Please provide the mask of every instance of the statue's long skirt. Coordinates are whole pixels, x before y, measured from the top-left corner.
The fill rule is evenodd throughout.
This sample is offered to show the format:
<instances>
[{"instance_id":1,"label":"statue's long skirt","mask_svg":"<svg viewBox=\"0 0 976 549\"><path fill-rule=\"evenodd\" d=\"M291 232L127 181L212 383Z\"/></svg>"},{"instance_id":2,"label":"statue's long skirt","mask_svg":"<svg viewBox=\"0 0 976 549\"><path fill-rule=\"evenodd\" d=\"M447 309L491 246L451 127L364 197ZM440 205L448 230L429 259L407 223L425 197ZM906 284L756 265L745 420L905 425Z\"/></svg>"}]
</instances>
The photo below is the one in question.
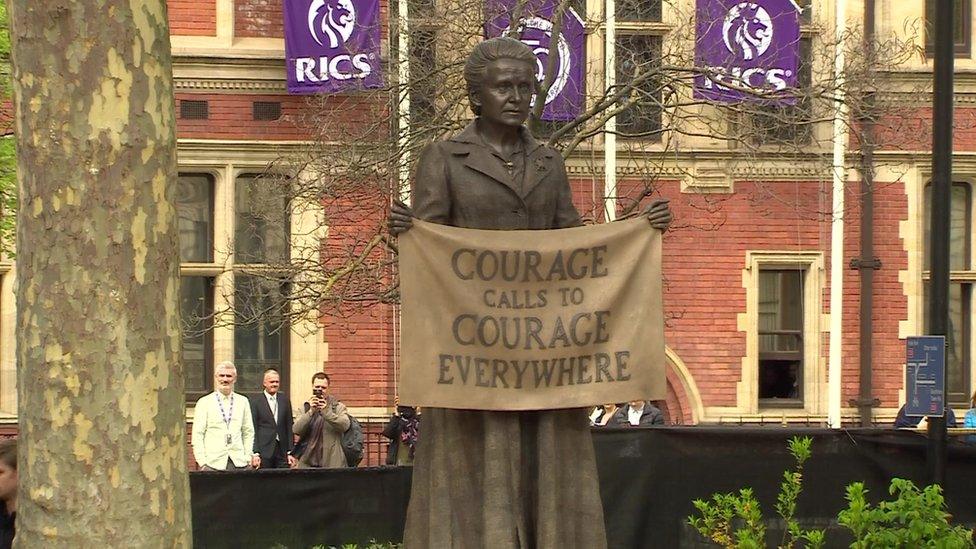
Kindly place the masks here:
<instances>
[{"instance_id":1,"label":"statue's long skirt","mask_svg":"<svg viewBox=\"0 0 976 549\"><path fill-rule=\"evenodd\" d=\"M550 549L601 549L607 546L594 452L586 412L579 409L532 412L488 412L424 408L422 415L404 542L407 549Z\"/></svg>"}]
</instances>

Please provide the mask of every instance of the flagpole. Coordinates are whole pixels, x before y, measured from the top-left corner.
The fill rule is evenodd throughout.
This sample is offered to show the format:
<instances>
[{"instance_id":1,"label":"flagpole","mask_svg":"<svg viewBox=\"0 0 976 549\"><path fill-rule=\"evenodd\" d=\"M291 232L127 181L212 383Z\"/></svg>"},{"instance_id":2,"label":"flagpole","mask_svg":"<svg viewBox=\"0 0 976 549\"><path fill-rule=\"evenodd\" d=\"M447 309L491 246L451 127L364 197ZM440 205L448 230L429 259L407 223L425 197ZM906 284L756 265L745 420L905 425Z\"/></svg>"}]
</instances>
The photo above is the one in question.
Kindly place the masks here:
<instances>
[{"instance_id":1,"label":"flagpole","mask_svg":"<svg viewBox=\"0 0 976 549\"><path fill-rule=\"evenodd\" d=\"M401 200L408 204L410 200L409 185L409 166L410 156L408 148L410 123L410 103L409 88L410 66L409 49L410 45L409 32L409 0L398 0L397 60L398 64L398 84L397 88L398 98L398 163L398 193Z\"/></svg>"},{"instance_id":2,"label":"flagpole","mask_svg":"<svg viewBox=\"0 0 976 549\"><path fill-rule=\"evenodd\" d=\"M396 88L397 98L397 150L395 156L397 160L397 196L403 203L410 204L409 166L411 156L409 152L410 108L409 82L410 70L409 4L408 0L398 0L397 35L398 84ZM398 394L399 355L400 351L401 311L398 302L394 307L393 316L393 375L394 391Z\"/></svg>"},{"instance_id":3,"label":"flagpole","mask_svg":"<svg viewBox=\"0 0 976 549\"><path fill-rule=\"evenodd\" d=\"M847 123L848 111L845 95L844 68L844 39L846 28L846 0L835 0L835 57L834 72L835 80L834 103L832 172L833 177L832 200L830 297L828 379L828 423L831 428L841 428L841 401L843 306L845 184L846 178L845 157L848 135Z\"/></svg>"},{"instance_id":4,"label":"flagpole","mask_svg":"<svg viewBox=\"0 0 976 549\"><path fill-rule=\"evenodd\" d=\"M606 223L616 220L616 167L617 163L616 130L616 120L614 115L605 121L604 142L604 215ZM604 74L607 93L612 94L611 88L616 85L615 48L615 0L605 0L605 27L604 40L605 55ZM614 110L615 105L609 107Z\"/></svg>"}]
</instances>

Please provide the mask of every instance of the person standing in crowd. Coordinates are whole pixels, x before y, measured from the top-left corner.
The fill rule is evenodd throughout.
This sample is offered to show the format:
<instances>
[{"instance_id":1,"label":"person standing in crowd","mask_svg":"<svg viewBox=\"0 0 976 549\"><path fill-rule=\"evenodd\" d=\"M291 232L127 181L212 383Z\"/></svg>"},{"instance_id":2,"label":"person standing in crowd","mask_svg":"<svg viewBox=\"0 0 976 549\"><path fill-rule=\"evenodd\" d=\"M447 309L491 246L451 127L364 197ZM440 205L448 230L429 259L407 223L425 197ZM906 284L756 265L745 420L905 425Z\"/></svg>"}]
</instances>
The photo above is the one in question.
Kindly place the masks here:
<instances>
[{"instance_id":1,"label":"person standing in crowd","mask_svg":"<svg viewBox=\"0 0 976 549\"><path fill-rule=\"evenodd\" d=\"M268 468L283 468L294 467L298 460L292 456L293 444L293 423L292 408L287 395L279 393L280 375L276 369L270 368L264 371L263 382L264 390L261 394L250 398L251 415L254 423L255 440L253 451L260 455L260 466Z\"/></svg>"},{"instance_id":2,"label":"person standing in crowd","mask_svg":"<svg viewBox=\"0 0 976 549\"><path fill-rule=\"evenodd\" d=\"M969 429L976 429L976 392L974 392L971 397L970 401L971 407L964 416L963 427ZM967 435L964 440L970 444L976 444L976 435Z\"/></svg>"},{"instance_id":3,"label":"person standing in crowd","mask_svg":"<svg viewBox=\"0 0 976 549\"><path fill-rule=\"evenodd\" d=\"M664 424L664 416L660 409L648 402L641 400L631 401L625 406L616 411L612 420L609 426L623 426L646 427Z\"/></svg>"},{"instance_id":4,"label":"person standing in crowd","mask_svg":"<svg viewBox=\"0 0 976 549\"><path fill-rule=\"evenodd\" d=\"M312 377L313 395L309 402L304 403L305 411L294 424L294 432L301 437L300 443L301 453L296 464L297 468L339 468L348 466L342 446L341 436L350 426L350 419L345 405L330 394L330 377L323 372L317 372Z\"/></svg>"},{"instance_id":5,"label":"person standing in crowd","mask_svg":"<svg viewBox=\"0 0 976 549\"><path fill-rule=\"evenodd\" d=\"M225 361L215 366L214 377L215 391L202 397L196 402L192 430L192 447L195 460L203 470L234 470L260 466L260 455L252 452L254 445L254 428L248 398L233 391L237 376L236 368L233 363Z\"/></svg>"},{"instance_id":6,"label":"person standing in crowd","mask_svg":"<svg viewBox=\"0 0 976 549\"><path fill-rule=\"evenodd\" d=\"M901 406L896 416L894 423L894 428L898 429L909 428L918 428L924 416L909 416L905 413L907 404ZM945 409L945 415L946 427L953 428L957 427L957 420L951 407L947 406Z\"/></svg>"},{"instance_id":7,"label":"person standing in crowd","mask_svg":"<svg viewBox=\"0 0 976 549\"><path fill-rule=\"evenodd\" d=\"M609 403L594 407L594 408L590 415L590 420L591 426L595 426L600 427L607 426L612 419L618 408L622 406L615 403Z\"/></svg>"},{"instance_id":8,"label":"person standing in crowd","mask_svg":"<svg viewBox=\"0 0 976 549\"><path fill-rule=\"evenodd\" d=\"M0 512L0 549L11 549L15 534L15 520L17 508L18 477L17 464L17 439L5 439L0 442L0 499L3 503L3 508Z\"/></svg>"},{"instance_id":9,"label":"person standing in crowd","mask_svg":"<svg viewBox=\"0 0 976 549\"><path fill-rule=\"evenodd\" d=\"M964 428L976 429L976 392L974 392L971 397L970 401L971 407L966 413L964 417Z\"/></svg>"},{"instance_id":10,"label":"person standing in crowd","mask_svg":"<svg viewBox=\"0 0 976 549\"><path fill-rule=\"evenodd\" d=\"M400 406L398 396L395 400L396 409L381 435L391 440L388 448L386 465L413 465L415 449L419 434L420 415L418 410L411 406Z\"/></svg>"}]
</instances>

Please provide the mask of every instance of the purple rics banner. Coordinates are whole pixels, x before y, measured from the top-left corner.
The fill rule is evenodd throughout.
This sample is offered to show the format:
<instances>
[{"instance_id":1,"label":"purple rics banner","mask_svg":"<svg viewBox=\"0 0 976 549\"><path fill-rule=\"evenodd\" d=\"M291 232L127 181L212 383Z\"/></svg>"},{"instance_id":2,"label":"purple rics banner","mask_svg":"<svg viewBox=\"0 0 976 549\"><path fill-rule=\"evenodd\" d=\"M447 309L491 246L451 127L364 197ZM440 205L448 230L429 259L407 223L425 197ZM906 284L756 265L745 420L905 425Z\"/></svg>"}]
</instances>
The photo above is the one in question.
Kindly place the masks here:
<instances>
[{"instance_id":1,"label":"purple rics banner","mask_svg":"<svg viewBox=\"0 0 976 549\"><path fill-rule=\"evenodd\" d=\"M695 62L696 69L702 72L694 77L694 98L722 102L757 101L781 104L794 104L797 98L787 90L797 86L800 30L799 25L799 7L791 0L757 0L749 3L736 0L697 0L696 16L697 20Z\"/></svg>"},{"instance_id":2,"label":"purple rics banner","mask_svg":"<svg viewBox=\"0 0 976 549\"><path fill-rule=\"evenodd\" d=\"M561 31L557 43L556 75L549 89L541 118L548 121L567 121L575 119L582 111L584 96L585 31L582 18L570 7L564 12ZM537 77L541 83L544 78L544 71L549 59L553 24L551 17L560 0L528 0L525 5L519 23L512 29L511 14L516 5L516 0L486 0L487 22L485 26L486 37L490 38L504 35L516 37L531 48L537 57Z\"/></svg>"},{"instance_id":3,"label":"purple rics banner","mask_svg":"<svg viewBox=\"0 0 976 549\"><path fill-rule=\"evenodd\" d=\"M379 0L284 0L284 15L285 50L287 69L287 88L290 93L333 93L383 87L380 60Z\"/></svg>"}]
</instances>

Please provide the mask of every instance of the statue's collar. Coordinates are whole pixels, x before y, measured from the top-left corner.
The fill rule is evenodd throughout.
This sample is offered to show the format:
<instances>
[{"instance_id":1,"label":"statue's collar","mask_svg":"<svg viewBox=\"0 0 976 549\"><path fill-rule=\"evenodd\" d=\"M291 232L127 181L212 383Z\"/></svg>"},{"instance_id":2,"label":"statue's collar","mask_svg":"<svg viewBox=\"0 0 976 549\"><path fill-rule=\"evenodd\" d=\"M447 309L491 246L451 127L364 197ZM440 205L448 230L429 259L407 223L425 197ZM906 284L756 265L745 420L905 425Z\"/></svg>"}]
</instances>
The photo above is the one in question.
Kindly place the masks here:
<instances>
[{"instance_id":1,"label":"statue's collar","mask_svg":"<svg viewBox=\"0 0 976 549\"><path fill-rule=\"evenodd\" d=\"M478 145L483 147L487 147L480 135L478 134L475 121L472 121L459 133L452 137L450 141L458 143L462 143ZM527 154L530 154L543 145L534 138L523 125L520 129L520 136Z\"/></svg>"}]
</instances>

